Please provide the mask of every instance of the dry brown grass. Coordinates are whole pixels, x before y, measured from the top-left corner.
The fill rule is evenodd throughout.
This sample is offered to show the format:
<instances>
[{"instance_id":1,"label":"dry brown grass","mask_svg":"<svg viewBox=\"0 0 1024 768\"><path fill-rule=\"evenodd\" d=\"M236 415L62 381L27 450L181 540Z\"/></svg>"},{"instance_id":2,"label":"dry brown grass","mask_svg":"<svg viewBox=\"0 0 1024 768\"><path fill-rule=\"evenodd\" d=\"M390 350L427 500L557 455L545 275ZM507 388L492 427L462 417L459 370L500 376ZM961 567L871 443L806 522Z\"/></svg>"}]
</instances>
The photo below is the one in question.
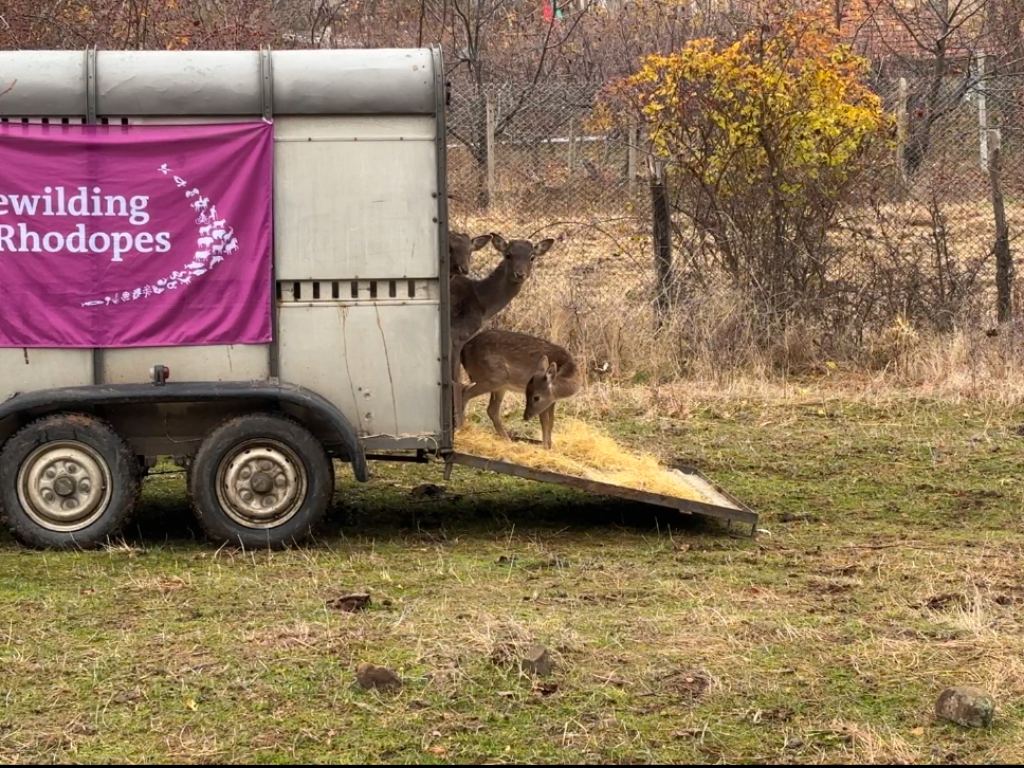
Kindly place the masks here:
<instances>
[{"instance_id":1,"label":"dry brown grass","mask_svg":"<svg viewBox=\"0 0 1024 768\"><path fill-rule=\"evenodd\" d=\"M497 325L536 335L567 346L582 360L590 387L602 382L655 383L680 379L724 385L738 378L756 381L783 380L789 376L833 376L843 372L900 387L923 387L930 390L1003 396L1024 389L1024 327L1004 327L998 337L990 337L980 320L970 321L945 334L911 326L900 315L856 338L837 341L836 329L824 330L811 324L790 323L783 333L773 333L746 299L722 285L692 296L658 327L652 301L653 271L650 265L650 241L641 216L608 209L594 209L570 220L514 207L494 209L490 215L464 214L455 218L455 227L475 234L498 229L505 237L557 237L560 242L539 262L534 276L514 303L493 322ZM950 237L966 258L985 252L992 206L983 200L974 205L957 207L949 221ZM926 205L910 202L888 211L904 239L925 247L932 236ZM493 249L485 249L476 255L475 272L481 276L497 262ZM1024 228L1024 204L1011 203L1009 217ZM879 247L876 235L862 233L856 236L862 247ZM986 295L984 305L995 303Z\"/></svg>"}]
</instances>

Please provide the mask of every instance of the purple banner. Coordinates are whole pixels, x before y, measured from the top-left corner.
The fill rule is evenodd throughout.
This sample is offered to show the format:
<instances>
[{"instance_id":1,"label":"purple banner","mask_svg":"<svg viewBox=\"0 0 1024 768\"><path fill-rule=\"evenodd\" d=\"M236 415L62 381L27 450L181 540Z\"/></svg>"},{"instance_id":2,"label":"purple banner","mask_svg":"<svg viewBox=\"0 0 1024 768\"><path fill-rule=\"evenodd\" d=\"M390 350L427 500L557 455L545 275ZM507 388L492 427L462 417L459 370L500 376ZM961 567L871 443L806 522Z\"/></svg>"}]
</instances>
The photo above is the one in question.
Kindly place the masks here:
<instances>
[{"instance_id":1,"label":"purple banner","mask_svg":"<svg viewBox=\"0 0 1024 768\"><path fill-rule=\"evenodd\" d=\"M273 125L262 121L256 123L168 126L83 126L0 123L0 347L53 348L123 347L267 343L271 338L271 257Z\"/></svg>"}]
</instances>

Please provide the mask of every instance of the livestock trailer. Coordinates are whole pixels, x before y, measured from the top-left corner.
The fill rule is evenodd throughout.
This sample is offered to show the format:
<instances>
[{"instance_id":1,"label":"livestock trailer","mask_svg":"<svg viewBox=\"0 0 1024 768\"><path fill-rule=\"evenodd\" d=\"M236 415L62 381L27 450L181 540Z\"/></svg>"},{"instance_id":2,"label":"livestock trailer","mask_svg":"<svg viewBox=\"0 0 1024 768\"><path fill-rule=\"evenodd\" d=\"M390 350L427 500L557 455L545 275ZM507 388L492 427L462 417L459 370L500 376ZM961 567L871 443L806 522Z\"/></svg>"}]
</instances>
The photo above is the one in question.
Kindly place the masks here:
<instances>
[{"instance_id":1,"label":"livestock trailer","mask_svg":"<svg viewBox=\"0 0 1024 768\"><path fill-rule=\"evenodd\" d=\"M0 506L5 524L21 542L38 547L94 546L119 531L135 506L146 471L161 456L174 456L188 467L187 489L196 514L210 537L250 546L278 546L304 537L327 511L334 491L334 459L349 464L356 481L369 480L368 460L444 460L447 473L455 463L586 488L756 526L755 513L692 473L712 504L656 496L459 454L454 443L449 332L445 90L441 51L434 49L239 51L5 51L0 54Z\"/></svg>"}]
</instances>

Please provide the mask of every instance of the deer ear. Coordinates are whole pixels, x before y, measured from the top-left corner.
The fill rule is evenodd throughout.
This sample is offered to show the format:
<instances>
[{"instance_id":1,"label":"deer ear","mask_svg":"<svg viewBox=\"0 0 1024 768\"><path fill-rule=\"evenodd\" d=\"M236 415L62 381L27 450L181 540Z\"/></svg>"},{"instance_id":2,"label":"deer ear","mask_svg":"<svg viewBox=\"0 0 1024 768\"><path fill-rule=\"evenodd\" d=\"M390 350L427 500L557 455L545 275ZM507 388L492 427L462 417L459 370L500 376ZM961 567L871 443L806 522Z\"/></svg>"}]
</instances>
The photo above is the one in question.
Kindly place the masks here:
<instances>
[{"instance_id":1,"label":"deer ear","mask_svg":"<svg viewBox=\"0 0 1024 768\"><path fill-rule=\"evenodd\" d=\"M533 253L533 257L539 257L545 254L554 244L555 240L551 238L548 238L541 241L534 246Z\"/></svg>"},{"instance_id":2,"label":"deer ear","mask_svg":"<svg viewBox=\"0 0 1024 768\"><path fill-rule=\"evenodd\" d=\"M549 365L548 357L545 354L540 360L537 366L536 373L538 374L545 375Z\"/></svg>"},{"instance_id":3,"label":"deer ear","mask_svg":"<svg viewBox=\"0 0 1024 768\"><path fill-rule=\"evenodd\" d=\"M491 243L496 250L504 254L507 245L506 241L502 237L502 236L496 233L490 233L490 239Z\"/></svg>"},{"instance_id":4,"label":"deer ear","mask_svg":"<svg viewBox=\"0 0 1024 768\"><path fill-rule=\"evenodd\" d=\"M553 362L547 367L545 374L547 380L550 384L555 377L557 373L557 364Z\"/></svg>"},{"instance_id":5,"label":"deer ear","mask_svg":"<svg viewBox=\"0 0 1024 768\"><path fill-rule=\"evenodd\" d=\"M484 235L474 238L472 242L472 250L477 251L485 247L492 240L492 236L489 233L488 235Z\"/></svg>"}]
</instances>

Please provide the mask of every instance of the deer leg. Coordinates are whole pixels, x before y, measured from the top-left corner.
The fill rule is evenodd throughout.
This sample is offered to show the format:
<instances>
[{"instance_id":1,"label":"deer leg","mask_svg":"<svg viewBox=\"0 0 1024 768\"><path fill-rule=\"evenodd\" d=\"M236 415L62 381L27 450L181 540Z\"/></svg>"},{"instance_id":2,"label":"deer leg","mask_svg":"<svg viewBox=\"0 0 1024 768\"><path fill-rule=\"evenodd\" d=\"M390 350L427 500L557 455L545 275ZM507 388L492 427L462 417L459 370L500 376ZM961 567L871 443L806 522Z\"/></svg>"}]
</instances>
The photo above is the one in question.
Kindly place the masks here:
<instances>
[{"instance_id":1,"label":"deer leg","mask_svg":"<svg viewBox=\"0 0 1024 768\"><path fill-rule=\"evenodd\" d=\"M462 396L462 409L463 413L462 417L464 421L464 413L469 401L473 398L488 394L492 392L492 388L480 383L474 383L460 384Z\"/></svg>"},{"instance_id":2,"label":"deer leg","mask_svg":"<svg viewBox=\"0 0 1024 768\"><path fill-rule=\"evenodd\" d=\"M491 392L487 412L499 436L506 440L510 439L501 421L501 406L506 390L503 388Z\"/></svg>"},{"instance_id":3,"label":"deer leg","mask_svg":"<svg viewBox=\"0 0 1024 768\"><path fill-rule=\"evenodd\" d=\"M465 423L465 412L468 402L471 398L482 394L486 394L486 391L474 390L475 385L472 383L464 383L460 382L457 386L460 396L460 412L458 413L460 426Z\"/></svg>"},{"instance_id":4,"label":"deer leg","mask_svg":"<svg viewBox=\"0 0 1024 768\"><path fill-rule=\"evenodd\" d=\"M555 418L555 402L549 408L539 414L539 418L542 432L542 444L545 449L552 449L552 438L553 426Z\"/></svg>"}]
</instances>

